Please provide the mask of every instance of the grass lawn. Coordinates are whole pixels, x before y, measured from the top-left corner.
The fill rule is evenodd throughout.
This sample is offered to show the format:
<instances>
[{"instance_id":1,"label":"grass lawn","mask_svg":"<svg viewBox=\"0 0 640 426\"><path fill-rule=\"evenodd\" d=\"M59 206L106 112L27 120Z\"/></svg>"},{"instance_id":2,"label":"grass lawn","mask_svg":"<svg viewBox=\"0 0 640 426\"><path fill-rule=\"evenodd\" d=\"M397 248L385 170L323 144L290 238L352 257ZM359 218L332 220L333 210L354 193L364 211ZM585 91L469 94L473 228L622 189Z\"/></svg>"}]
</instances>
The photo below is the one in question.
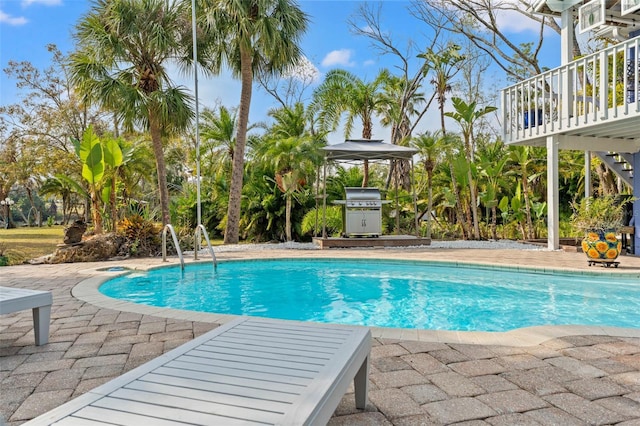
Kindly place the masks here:
<instances>
[{"instance_id":1,"label":"grass lawn","mask_svg":"<svg viewBox=\"0 0 640 426\"><path fill-rule=\"evenodd\" d=\"M53 226L51 227L20 227L12 229L0 228L0 249L4 248L4 254L8 256L10 265L20 264L34 258L53 253L57 244L61 244L63 241L64 226Z\"/></svg>"}]
</instances>

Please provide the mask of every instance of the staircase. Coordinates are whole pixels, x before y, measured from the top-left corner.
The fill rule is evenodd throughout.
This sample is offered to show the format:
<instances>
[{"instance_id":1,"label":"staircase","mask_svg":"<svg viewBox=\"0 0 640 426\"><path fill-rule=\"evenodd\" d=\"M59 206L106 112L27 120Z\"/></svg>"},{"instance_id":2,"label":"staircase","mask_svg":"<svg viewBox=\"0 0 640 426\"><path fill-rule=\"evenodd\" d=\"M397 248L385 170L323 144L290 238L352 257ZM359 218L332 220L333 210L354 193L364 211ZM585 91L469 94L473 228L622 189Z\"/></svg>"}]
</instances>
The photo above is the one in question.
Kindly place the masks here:
<instances>
[{"instance_id":1,"label":"staircase","mask_svg":"<svg viewBox=\"0 0 640 426\"><path fill-rule=\"evenodd\" d=\"M611 152L594 152L607 166L610 169L626 183L629 187L633 188L633 165L632 167L633 157L631 154Z\"/></svg>"}]
</instances>

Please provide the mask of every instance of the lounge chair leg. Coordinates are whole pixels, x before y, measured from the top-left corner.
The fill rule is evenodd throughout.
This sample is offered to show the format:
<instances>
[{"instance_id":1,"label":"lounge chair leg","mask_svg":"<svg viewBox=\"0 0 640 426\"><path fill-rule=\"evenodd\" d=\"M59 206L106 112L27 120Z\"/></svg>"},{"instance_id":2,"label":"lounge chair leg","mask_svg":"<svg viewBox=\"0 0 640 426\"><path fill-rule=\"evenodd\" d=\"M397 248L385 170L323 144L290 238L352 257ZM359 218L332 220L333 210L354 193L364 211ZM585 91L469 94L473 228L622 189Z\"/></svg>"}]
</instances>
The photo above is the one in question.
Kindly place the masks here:
<instances>
[{"instance_id":1,"label":"lounge chair leg","mask_svg":"<svg viewBox=\"0 0 640 426\"><path fill-rule=\"evenodd\" d=\"M32 311L34 325L35 343L38 346L43 345L48 343L49 335L49 327L50 321L51 305L31 309Z\"/></svg>"},{"instance_id":2,"label":"lounge chair leg","mask_svg":"<svg viewBox=\"0 0 640 426\"><path fill-rule=\"evenodd\" d=\"M368 379L369 361L369 357L367 356L364 361L354 378L354 384L355 400L356 408L361 409L365 409L367 400L368 390Z\"/></svg>"}]
</instances>

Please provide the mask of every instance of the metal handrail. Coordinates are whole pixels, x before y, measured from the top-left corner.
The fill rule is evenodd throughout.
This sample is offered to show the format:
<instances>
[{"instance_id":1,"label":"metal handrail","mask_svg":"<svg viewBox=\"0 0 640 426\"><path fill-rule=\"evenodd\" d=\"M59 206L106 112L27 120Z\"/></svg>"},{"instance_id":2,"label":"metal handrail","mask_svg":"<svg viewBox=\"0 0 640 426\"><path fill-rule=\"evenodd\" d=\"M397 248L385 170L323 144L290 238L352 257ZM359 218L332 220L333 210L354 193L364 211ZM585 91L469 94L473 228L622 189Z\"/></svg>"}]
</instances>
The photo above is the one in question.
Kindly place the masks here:
<instances>
[{"instance_id":1,"label":"metal handrail","mask_svg":"<svg viewBox=\"0 0 640 426\"><path fill-rule=\"evenodd\" d=\"M182 271L184 268L184 259L179 245L177 236L173 227L171 224L166 224L163 230L162 235L162 255L163 261L167 261L167 255L166 240L167 228L171 233L172 239L178 255L180 262Z\"/></svg>"},{"instance_id":2,"label":"metal handrail","mask_svg":"<svg viewBox=\"0 0 640 426\"><path fill-rule=\"evenodd\" d=\"M211 256L213 260L214 268L217 268L217 260L214 251L210 242L208 234L203 224L199 224L195 229L194 240L194 259L198 261L198 253L200 248L201 240L201 232L204 234L205 240Z\"/></svg>"}]
</instances>

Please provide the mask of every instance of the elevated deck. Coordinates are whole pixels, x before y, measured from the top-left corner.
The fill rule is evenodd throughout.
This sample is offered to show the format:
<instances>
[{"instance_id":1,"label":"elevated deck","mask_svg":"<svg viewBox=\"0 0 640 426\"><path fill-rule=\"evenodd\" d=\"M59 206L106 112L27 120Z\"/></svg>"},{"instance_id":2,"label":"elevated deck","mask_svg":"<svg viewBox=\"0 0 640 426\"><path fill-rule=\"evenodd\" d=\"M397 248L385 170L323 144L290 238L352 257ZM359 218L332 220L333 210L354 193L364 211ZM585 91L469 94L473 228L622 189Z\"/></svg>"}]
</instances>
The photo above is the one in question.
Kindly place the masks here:
<instances>
[{"instance_id":1,"label":"elevated deck","mask_svg":"<svg viewBox=\"0 0 640 426\"><path fill-rule=\"evenodd\" d=\"M614 45L523 81L502 90L502 110L503 136L506 144L545 146L547 137L557 135L560 149L570 149L596 151L611 151L633 153L640 149L640 63L637 53L640 49L640 36L622 43Z\"/></svg>"}]
</instances>

